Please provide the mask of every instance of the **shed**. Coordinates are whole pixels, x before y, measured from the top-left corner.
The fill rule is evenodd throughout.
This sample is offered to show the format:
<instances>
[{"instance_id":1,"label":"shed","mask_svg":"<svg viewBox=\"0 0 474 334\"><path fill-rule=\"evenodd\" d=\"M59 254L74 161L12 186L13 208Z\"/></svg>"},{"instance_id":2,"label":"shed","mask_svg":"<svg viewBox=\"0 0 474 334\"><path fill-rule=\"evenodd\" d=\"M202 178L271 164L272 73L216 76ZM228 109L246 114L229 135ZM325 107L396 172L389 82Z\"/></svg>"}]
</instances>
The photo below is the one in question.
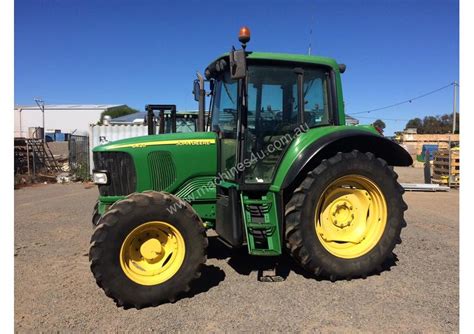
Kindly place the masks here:
<instances>
[{"instance_id":1,"label":"shed","mask_svg":"<svg viewBox=\"0 0 474 334\"><path fill-rule=\"evenodd\" d=\"M44 126L46 132L54 132L59 129L62 133L73 133L81 135L87 135L89 130L89 125L97 123L100 119L101 113L111 108L115 107L124 106L119 104L48 104L44 106ZM14 134L15 137L29 137L28 129L32 127L43 127L43 117L41 109L35 105L19 105L14 108L14 121L15 125Z\"/></svg>"},{"instance_id":2,"label":"shed","mask_svg":"<svg viewBox=\"0 0 474 334\"><path fill-rule=\"evenodd\" d=\"M351 116L346 114L345 117L345 121L346 125L357 125L359 124L359 120Z\"/></svg>"}]
</instances>

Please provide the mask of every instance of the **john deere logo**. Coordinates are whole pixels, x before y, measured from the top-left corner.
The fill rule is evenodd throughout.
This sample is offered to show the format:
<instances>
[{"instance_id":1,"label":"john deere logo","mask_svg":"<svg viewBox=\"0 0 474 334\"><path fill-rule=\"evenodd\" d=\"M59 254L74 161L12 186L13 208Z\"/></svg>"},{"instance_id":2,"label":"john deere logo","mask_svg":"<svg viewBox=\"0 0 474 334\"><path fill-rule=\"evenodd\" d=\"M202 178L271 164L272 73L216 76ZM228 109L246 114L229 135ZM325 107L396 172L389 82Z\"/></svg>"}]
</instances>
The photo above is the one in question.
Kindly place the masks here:
<instances>
[{"instance_id":1,"label":"john deere logo","mask_svg":"<svg viewBox=\"0 0 474 334\"><path fill-rule=\"evenodd\" d=\"M206 139L202 140L181 140L176 143L176 145L210 145L215 143L215 140L213 139Z\"/></svg>"}]
</instances>

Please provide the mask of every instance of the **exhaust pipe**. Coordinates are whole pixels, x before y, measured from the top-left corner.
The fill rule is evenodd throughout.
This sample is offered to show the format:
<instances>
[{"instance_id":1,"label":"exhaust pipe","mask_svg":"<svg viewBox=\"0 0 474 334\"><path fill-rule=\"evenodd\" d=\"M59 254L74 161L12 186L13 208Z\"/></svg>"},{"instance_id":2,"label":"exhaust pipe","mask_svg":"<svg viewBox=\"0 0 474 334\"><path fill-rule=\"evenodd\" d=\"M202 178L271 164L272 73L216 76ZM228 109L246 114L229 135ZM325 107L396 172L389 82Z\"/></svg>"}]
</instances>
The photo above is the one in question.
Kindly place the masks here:
<instances>
[{"instance_id":1,"label":"exhaust pipe","mask_svg":"<svg viewBox=\"0 0 474 334\"><path fill-rule=\"evenodd\" d=\"M204 132L205 130L205 97L204 80L203 76L198 72L197 71L197 75L199 83L199 87L198 108L198 132Z\"/></svg>"}]
</instances>

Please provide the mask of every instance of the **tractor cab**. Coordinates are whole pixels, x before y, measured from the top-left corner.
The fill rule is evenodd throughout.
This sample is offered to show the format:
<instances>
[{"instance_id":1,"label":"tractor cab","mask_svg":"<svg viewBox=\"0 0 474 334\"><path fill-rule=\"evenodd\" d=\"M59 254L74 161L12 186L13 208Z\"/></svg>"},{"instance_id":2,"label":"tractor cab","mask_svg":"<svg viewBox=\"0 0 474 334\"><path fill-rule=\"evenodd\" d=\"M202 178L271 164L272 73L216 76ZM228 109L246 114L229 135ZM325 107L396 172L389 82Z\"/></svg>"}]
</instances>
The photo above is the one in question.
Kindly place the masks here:
<instances>
[{"instance_id":1,"label":"tractor cab","mask_svg":"<svg viewBox=\"0 0 474 334\"><path fill-rule=\"evenodd\" d=\"M242 50L234 50L211 63L205 71L206 78L213 81L210 130L216 133L219 142L218 149L217 217L216 230L223 240L233 246L238 246L246 241L250 253L271 255L280 253L280 229L281 205L277 205L280 198L270 191L276 172L291 143L302 133L314 128L341 125L344 120L341 101L336 92L340 73L338 65L334 61L325 58L258 53L245 51L245 47L250 38L247 30L241 33ZM265 224L255 223L265 219Z\"/></svg>"},{"instance_id":2,"label":"tractor cab","mask_svg":"<svg viewBox=\"0 0 474 334\"><path fill-rule=\"evenodd\" d=\"M241 163L245 165L245 170L239 171L231 180L247 184L270 185L278 161L293 138L299 131L311 128L339 124L340 120L335 88L336 75L330 66L318 64L305 64L279 59L278 55L272 55L271 61L262 58L266 55L258 53L248 53L247 64L248 68L246 76L239 80L232 79L228 67L220 66L220 71L206 71L207 75L215 80L212 106L211 131L215 131L222 142L220 160L220 172L229 180L229 175L224 172ZM227 58L220 58L215 62L225 63ZM239 90L239 85L246 88Z\"/></svg>"}]
</instances>

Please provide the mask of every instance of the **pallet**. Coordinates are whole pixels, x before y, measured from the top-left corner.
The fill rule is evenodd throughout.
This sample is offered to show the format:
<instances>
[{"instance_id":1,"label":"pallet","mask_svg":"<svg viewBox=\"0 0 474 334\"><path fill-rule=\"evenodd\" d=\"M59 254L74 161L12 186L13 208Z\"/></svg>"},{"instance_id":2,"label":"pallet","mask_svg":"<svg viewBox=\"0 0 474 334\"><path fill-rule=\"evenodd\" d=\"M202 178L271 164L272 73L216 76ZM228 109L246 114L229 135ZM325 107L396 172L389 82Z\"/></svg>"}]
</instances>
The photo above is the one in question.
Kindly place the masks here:
<instances>
[{"instance_id":1,"label":"pallet","mask_svg":"<svg viewBox=\"0 0 474 334\"><path fill-rule=\"evenodd\" d=\"M459 180L458 180L453 181L449 184L447 177L445 180L444 178L442 179L432 178L432 183L446 186L450 185L450 187L455 188L459 188L460 184Z\"/></svg>"},{"instance_id":2,"label":"pallet","mask_svg":"<svg viewBox=\"0 0 474 334\"><path fill-rule=\"evenodd\" d=\"M434 174L447 175L449 175L450 170L451 172L451 175L458 175L460 171L459 168L459 166L452 166L451 169L448 167L450 166L441 166L437 165L439 166L433 166L433 170Z\"/></svg>"},{"instance_id":3,"label":"pallet","mask_svg":"<svg viewBox=\"0 0 474 334\"><path fill-rule=\"evenodd\" d=\"M437 184L444 185L449 185L452 187L459 187L460 181L460 165L459 150L451 150L451 153L447 150L441 150L436 153L434 157L433 164L433 171L432 182ZM450 173L452 180L451 182L448 181Z\"/></svg>"},{"instance_id":4,"label":"pallet","mask_svg":"<svg viewBox=\"0 0 474 334\"><path fill-rule=\"evenodd\" d=\"M450 164L449 157L447 154L446 157L443 153L443 155L435 155L434 160L434 162L441 164ZM459 166L459 156L458 154L454 155L455 154L451 155L451 164Z\"/></svg>"},{"instance_id":5,"label":"pallet","mask_svg":"<svg viewBox=\"0 0 474 334\"><path fill-rule=\"evenodd\" d=\"M439 159L438 157L438 160L434 160L434 163L436 163L436 165L443 166L449 166L449 158L444 159L446 158ZM451 164L451 166L455 166L460 167L459 158L454 158L456 159L452 159Z\"/></svg>"}]
</instances>

